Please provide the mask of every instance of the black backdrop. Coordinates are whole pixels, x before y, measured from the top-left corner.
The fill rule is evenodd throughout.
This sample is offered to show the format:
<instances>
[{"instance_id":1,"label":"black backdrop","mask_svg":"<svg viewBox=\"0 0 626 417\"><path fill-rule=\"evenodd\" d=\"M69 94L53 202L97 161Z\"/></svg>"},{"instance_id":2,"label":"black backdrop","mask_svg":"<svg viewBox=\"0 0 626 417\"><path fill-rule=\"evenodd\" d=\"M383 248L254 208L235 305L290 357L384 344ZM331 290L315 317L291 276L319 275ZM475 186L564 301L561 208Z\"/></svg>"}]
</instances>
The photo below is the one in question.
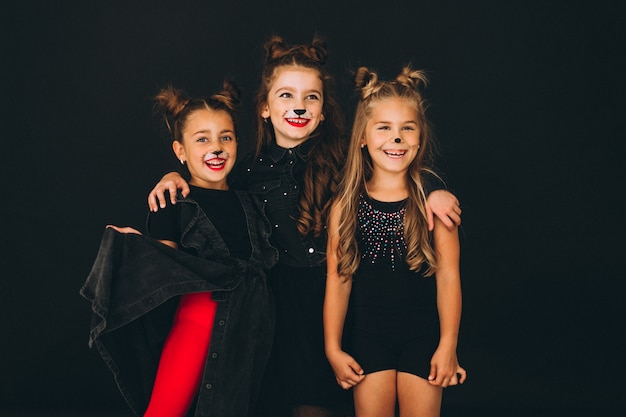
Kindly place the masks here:
<instances>
[{"instance_id":1,"label":"black backdrop","mask_svg":"<svg viewBox=\"0 0 626 417\"><path fill-rule=\"evenodd\" d=\"M394 76L402 64L409 62L428 71L432 83L426 92L442 153L438 164L463 204L462 270L465 301L459 355L470 376L465 386L446 390L445 410L482 415L558 413L589 415L624 411L624 360L624 170L620 151L625 137L624 121L625 27L619 2L464 2L386 1L371 7L362 2L229 2L154 1L139 6L130 2L30 2L2 7L2 172L2 256L0 288L0 407L4 409L125 410L111 376L95 352L87 348L90 309L78 292L93 262L105 224L142 226L146 212L146 195L162 174L176 165L152 118L150 97L169 82L197 96L217 90L224 75L231 75L242 85L245 103L242 148L252 144L252 100L258 80L264 39L274 32L295 43L309 41L315 31L327 37L330 50L329 65L337 80L336 89L350 121L351 93L350 70L366 64L387 77Z\"/></svg>"}]
</instances>

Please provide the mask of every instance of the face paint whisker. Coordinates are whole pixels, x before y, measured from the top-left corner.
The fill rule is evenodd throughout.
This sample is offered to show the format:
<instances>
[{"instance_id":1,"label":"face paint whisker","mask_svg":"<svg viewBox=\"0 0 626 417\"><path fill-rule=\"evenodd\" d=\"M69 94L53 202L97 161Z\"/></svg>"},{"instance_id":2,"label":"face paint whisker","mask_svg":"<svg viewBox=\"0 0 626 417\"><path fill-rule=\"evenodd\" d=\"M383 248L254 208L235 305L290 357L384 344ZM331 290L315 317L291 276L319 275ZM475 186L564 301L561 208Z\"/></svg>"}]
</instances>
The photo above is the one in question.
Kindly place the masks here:
<instances>
[{"instance_id":1,"label":"face paint whisker","mask_svg":"<svg viewBox=\"0 0 626 417\"><path fill-rule=\"evenodd\" d=\"M309 111L305 109L290 109L285 113L283 117L286 118L305 118L310 119L314 118L314 115Z\"/></svg>"},{"instance_id":2,"label":"face paint whisker","mask_svg":"<svg viewBox=\"0 0 626 417\"><path fill-rule=\"evenodd\" d=\"M216 150L218 151L210 152L208 153L203 156L203 161L207 161L218 158L223 159L227 159L231 156L230 155L229 153L222 150Z\"/></svg>"}]
</instances>

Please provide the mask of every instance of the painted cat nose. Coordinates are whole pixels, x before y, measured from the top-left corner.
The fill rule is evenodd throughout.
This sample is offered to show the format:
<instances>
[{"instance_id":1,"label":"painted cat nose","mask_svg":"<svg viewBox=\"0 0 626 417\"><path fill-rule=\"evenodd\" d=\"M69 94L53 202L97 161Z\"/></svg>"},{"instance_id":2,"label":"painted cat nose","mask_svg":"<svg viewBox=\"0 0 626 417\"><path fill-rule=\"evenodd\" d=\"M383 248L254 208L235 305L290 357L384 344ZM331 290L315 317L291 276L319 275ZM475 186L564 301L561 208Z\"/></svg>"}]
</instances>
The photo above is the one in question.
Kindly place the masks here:
<instances>
[{"instance_id":1,"label":"painted cat nose","mask_svg":"<svg viewBox=\"0 0 626 417\"><path fill-rule=\"evenodd\" d=\"M307 112L306 111L305 109L294 109L294 113L295 113L299 116L300 116Z\"/></svg>"},{"instance_id":2,"label":"painted cat nose","mask_svg":"<svg viewBox=\"0 0 626 417\"><path fill-rule=\"evenodd\" d=\"M217 156L219 156L222 152L223 154L223 150L217 150L212 153L215 154Z\"/></svg>"}]
</instances>

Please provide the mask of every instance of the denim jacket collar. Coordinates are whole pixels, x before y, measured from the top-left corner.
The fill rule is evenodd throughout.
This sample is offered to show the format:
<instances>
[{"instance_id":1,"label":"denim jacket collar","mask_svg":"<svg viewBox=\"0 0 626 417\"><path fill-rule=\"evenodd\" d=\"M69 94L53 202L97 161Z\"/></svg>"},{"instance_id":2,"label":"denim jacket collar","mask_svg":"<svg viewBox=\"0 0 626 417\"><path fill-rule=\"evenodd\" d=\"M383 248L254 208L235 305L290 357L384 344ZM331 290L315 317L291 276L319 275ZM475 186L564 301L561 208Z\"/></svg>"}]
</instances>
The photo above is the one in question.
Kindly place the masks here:
<instances>
[{"instance_id":1,"label":"denim jacket collar","mask_svg":"<svg viewBox=\"0 0 626 417\"><path fill-rule=\"evenodd\" d=\"M308 155L313 147L317 141L316 137L308 139L299 145L293 148L284 148L278 145L277 145L275 141L270 145L267 151L268 155L272 160L275 163L281 160L286 154L289 150L293 150L295 153L301 160L306 161Z\"/></svg>"}]
</instances>

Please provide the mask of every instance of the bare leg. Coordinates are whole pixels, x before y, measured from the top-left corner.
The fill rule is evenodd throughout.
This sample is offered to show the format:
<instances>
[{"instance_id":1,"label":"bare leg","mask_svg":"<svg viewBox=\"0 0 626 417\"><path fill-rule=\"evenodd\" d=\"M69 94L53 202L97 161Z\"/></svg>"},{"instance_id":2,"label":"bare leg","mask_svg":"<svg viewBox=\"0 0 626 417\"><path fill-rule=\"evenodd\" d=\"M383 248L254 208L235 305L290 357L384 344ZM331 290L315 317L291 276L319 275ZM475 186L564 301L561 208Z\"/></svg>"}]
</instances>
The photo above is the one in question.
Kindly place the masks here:
<instances>
[{"instance_id":1,"label":"bare leg","mask_svg":"<svg viewBox=\"0 0 626 417\"><path fill-rule=\"evenodd\" d=\"M439 417L441 405L443 388L429 384L428 381L415 375L403 372L397 372L397 387L400 413L400 417Z\"/></svg>"},{"instance_id":2,"label":"bare leg","mask_svg":"<svg viewBox=\"0 0 626 417\"><path fill-rule=\"evenodd\" d=\"M394 417L396 398L396 382L397 372L394 370L386 370L368 374L359 384L354 387L354 394L356 417Z\"/></svg>"}]
</instances>

